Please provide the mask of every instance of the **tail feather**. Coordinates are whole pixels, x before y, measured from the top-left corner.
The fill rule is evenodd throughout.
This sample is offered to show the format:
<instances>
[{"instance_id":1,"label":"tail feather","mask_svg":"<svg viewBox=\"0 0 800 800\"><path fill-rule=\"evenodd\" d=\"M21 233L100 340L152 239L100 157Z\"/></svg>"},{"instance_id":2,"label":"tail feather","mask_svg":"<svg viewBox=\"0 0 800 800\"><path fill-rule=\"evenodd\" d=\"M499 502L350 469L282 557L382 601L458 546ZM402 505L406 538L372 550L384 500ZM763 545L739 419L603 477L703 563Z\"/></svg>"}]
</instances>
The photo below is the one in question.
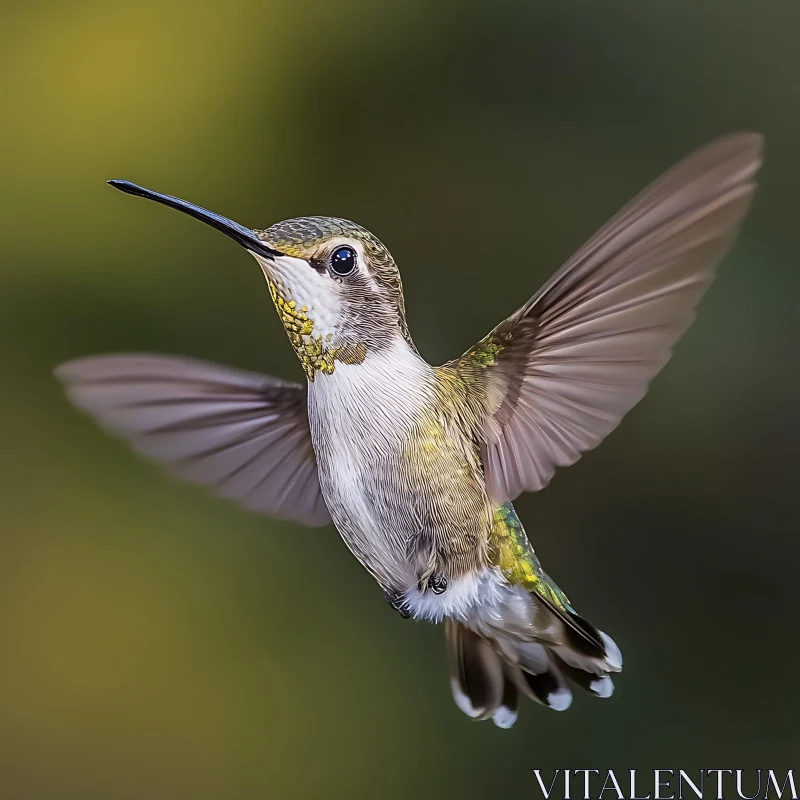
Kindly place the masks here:
<instances>
[{"instance_id":1,"label":"tail feather","mask_svg":"<svg viewBox=\"0 0 800 800\"><path fill-rule=\"evenodd\" d=\"M560 671L554 663L550 661L546 670L536 675L516 667L516 677L518 684L524 693L531 699L547 707L557 711L563 711L571 706L573 698L572 693Z\"/></svg>"},{"instance_id":2,"label":"tail feather","mask_svg":"<svg viewBox=\"0 0 800 800\"><path fill-rule=\"evenodd\" d=\"M495 629L491 635L477 633L465 625L452 619L445 619L452 692L456 703L469 717L482 720L491 718L499 728L509 728L516 722L520 693L556 711L567 710L573 699L570 683L594 696L605 698L612 696L614 685L608 673L621 670L622 661L619 649L611 638L574 613L557 613L561 629L545 641L527 641L512 632Z\"/></svg>"},{"instance_id":3,"label":"tail feather","mask_svg":"<svg viewBox=\"0 0 800 800\"><path fill-rule=\"evenodd\" d=\"M519 690L517 681L514 674L514 669L510 664L504 663L504 678L503 693L501 703L492 713L492 719L495 725L500 728L505 729L512 727L517 718L519 705Z\"/></svg>"},{"instance_id":4,"label":"tail feather","mask_svg":"<svg viewBox=\"0 0 800 800\"><path fill-rule=\"evenodd\" d=\"M595 659L605 659L606 652L601 633L589 622L573 612L560 612L558 616L563 625L565 636L565 646L570 649L588 658Z\"/></svg>"},{"instance_id":5,"label":"tail feather","mask_svg":"<svg viewBox=\"0 0 800 800\"><path fill-rule=\"evenodd\" d=\"M560 672L573 684L592 695L603 698L608 698L613 694L614 686L612 679L607 673L596 673L574 667L560 659L557 655L553 654L554 659Z\"/></svg>"},{"instance_id":6,"label":"tail feather","mask_svg":"<svg viewBox=\"0 0 800 800\"><path fill-rule=\"evenodd\" d=\"M570 683L597 697L611 697L614 687L609 674L622 670L622 655L612 639L576 613L568 598L543 569L511 504L505 503L496 509L491 536L491 564L497 569L487 570L475 587L476 603L458 618L445 620L453 694L459 706L475 719L491 718L501 727L510 727L516 719L516 705L520 693L554 710L566 710L572 703Z\"/></svg>"},{"instance_id":7,"label":"tail feather","mask_svg":"<svg viewBox=\"0 0 800 800\"><path fill-rule=\"evenodd\" d=\"M492 715L502 704L504 692L504 673L503 662L499 654L490 646L488 642L469 629L449 619L445 621L445 627L451 673L451 686L455 702L464 713L475 719L485 719Z\"/></svg>"}]
</instances>

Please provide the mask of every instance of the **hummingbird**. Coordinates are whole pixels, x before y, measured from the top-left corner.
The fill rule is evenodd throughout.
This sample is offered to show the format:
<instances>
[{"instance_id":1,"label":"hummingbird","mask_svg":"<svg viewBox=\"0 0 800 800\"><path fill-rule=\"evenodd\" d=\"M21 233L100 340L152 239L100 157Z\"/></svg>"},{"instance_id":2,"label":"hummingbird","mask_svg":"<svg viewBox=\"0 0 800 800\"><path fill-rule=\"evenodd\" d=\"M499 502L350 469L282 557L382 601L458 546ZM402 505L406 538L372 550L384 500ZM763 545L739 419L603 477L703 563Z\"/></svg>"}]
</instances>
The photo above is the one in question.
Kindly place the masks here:
<instances>
[{"instance_id":1,"label":"hummingbird","mask_svg":"<svg viewBox=\"0 0 800 800\"><path fill-rule=\"evenodd\" d=\"M403 616L443 624L453 698L467 716L508 728L516 721L522 696L559 712L571 706L574 686L602 699L613 694L612 675L622 669L621 651L612 638L582 617L543 568L512 504L520 494L546 488L558 467L568 466L603 440L642 397L692 319L750 204L761 159L762 137L741 132L718 139L684 159L649 186L586 243L526 303L460 357L436 367L422 358L408 330L400 273L388 249L369 231L346 219L318 216L291 219L255 230L188 202L120 180L108 181L114 188L179 210L219 230L243 246L259 264L278 315L306 376L302 384L182 357L141 354L112 354L72 359L54 370L72 402L145 456L165 464L177 478L204 485L254 511L314 527L333 523L345 544L376 581L390 605ZM495 271L509 260L537 260L530 236L497 243ZM457 314L447 297L441 297L442 310Z\"/></svg>"}]
</instances>

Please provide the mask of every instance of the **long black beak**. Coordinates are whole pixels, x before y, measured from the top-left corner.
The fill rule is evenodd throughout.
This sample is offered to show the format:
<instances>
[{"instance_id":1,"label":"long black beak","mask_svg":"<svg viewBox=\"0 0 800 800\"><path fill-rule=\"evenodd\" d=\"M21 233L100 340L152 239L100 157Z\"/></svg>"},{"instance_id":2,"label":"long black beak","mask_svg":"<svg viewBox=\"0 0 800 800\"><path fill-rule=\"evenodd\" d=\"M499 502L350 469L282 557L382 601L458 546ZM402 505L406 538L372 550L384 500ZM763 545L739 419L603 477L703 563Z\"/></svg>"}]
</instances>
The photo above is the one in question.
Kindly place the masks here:
<instances>
[{"instance_id":1,"label":"long black beak","mask_svg":"<svg viewBox=\"0 0 800 800\"><path fill-rule=\"evenodd\" d=\"M269 247L257 237L253 231L229 219L181 199L149 190L125 180L109 180L107 183L125 193L149 199L185 213L213 227L227 235L252 252L270 259L280 254Z\"/></svg>"}]
</instances>

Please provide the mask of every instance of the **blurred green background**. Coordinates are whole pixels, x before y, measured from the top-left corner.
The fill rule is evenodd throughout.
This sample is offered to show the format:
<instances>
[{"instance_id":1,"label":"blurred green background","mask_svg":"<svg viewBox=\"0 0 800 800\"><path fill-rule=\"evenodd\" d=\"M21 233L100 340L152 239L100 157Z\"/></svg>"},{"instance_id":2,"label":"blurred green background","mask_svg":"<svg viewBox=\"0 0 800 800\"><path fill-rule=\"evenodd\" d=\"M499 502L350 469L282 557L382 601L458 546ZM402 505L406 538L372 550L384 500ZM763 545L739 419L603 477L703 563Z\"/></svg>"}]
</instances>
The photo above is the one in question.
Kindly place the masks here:
<instances>
[{"instance_id":1,"label":"blurred green background","mask_svg":"<svg viewBox=\"0 0 800 800\"><path fill-rule=\"evenodd\" d=\"M797 467L800 114L799 4L784 0L537 1L232 0L223 6L186 1L3 3L0 33L0 364L0 798L362 798L539 796L530 768L797 767L800 738ZM753 211L691 331L650 393L602 447L559 475L547 492L522 498L517 507L545 565L585 615L615 636L627 660L613 700L581 698L563 715L528 705L512 732L467 721L450 700L440 629L400 619L330 528L311 531L261 518L168 479L68 406L50 372L62 359L97 352L133 350L186 354L287 377L301 377L255 263L229 240L190 219L113 191L103 181L122 177L190 199L256 228L299 214L351 217L378 233L403 270L411 329L423 354L436 363L458 354L523 301L602 223L652 178L699 144L737 128L764 132L768 157Z\"/></svg>"}]
</instances>

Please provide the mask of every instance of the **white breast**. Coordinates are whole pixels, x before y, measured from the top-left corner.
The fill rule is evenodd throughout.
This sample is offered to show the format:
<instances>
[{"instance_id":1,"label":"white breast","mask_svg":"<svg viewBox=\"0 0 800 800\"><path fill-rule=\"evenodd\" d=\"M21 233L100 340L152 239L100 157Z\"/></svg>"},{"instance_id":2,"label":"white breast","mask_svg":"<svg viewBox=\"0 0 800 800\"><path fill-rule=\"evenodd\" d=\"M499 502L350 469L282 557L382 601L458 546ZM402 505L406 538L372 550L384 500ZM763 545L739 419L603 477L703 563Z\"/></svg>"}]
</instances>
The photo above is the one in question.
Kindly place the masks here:
<instances>
[{"instance_id":1,"label":"white breast","mask_svg":"<svg viewBox=\"0 0 800 800\"><path fill-rule=\"evenodd\" d=\"M313 444L317 455L322 489L332 517L344 540L367 569L385 586L414 579L408 572L406 554L408 537L414 530L414 498L402 498L403 453L422 408L433 401L431 389L431 368L398 336L398 341L384 351L368 355L363 363L352 365L337 363L331 375L319 374L309 388L309 412ZM403 500L400 513L390 513L390 507L399 500Z\"/></svg>"}]
</instances>

